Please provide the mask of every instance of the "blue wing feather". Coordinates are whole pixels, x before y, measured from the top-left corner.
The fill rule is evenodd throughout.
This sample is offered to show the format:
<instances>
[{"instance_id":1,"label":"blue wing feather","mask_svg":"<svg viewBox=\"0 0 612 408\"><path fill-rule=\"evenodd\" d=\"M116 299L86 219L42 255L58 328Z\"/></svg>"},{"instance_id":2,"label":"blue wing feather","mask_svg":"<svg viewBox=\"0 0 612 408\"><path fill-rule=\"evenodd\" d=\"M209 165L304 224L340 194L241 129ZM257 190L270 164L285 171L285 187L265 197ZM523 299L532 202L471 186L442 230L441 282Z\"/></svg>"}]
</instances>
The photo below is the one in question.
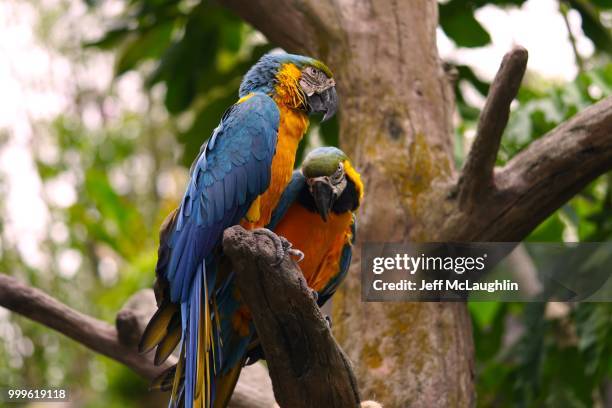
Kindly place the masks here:
<instances>
[{"instance_id":1,"label":"blue wing feather","mask_svg":"<svg viewBox=\"0 0 612 408\"><path fill-rule=\"evenodd\" d=\"M297 199L301 191L306 185L306 179L299 170L295 170L292 175L292 178L290 182L283 192L276 207L273 212L270 221L266 227L271 230L274 230L278 224L283 218L291 206Z\"/></svg>"},{"instance_id":2,"label":"blue wing feather","mask_svg":"<svg viewBox=\"0 0 612 408\"><path fill-rule=\"evenodd\" d=\"M275 102L265 94L253 94L251 97L235 105L228 110L206 145L201 150L190 171L190 180L180 206L164 226L160 241L160 255L156 271L167 283L171 302L180 304L182 328L181 347L185 349L185 381L177 393L184 396L187 407L195 397L198 354L205 351L199 349L198 339L200 316L209 300L216 283L216 248L220 243L224 229L239 222L243 218L254 199L268 188L272 161L275 152L280 115ZM219 343L211 345L219 351ZM214 383L214 371L209 377ZM211 321L213 315L203 317ZM215 332L217 338L222 334Z\"/></svg>"},{"instance_id":3,"label":"blue wing feather","mask_svg":"<svg viewBox=\"0 0 612 408\"><path fill-rule=\"evenodd\" d=\"M206 146L201 152L192 168L191 178L181 206L175 228L171 236L169 261L163 273L170 285L171 302L181 302L187 300L192 281L198 264L208 257L219 242L224 229L239 222L254 199L266 189L269 183L272 160L276 144L279 121L279 111L274 101L267 95L257 93L243 102L235 105L225 114L220 125L216 129Z\"/></svg>"}]
</instances>

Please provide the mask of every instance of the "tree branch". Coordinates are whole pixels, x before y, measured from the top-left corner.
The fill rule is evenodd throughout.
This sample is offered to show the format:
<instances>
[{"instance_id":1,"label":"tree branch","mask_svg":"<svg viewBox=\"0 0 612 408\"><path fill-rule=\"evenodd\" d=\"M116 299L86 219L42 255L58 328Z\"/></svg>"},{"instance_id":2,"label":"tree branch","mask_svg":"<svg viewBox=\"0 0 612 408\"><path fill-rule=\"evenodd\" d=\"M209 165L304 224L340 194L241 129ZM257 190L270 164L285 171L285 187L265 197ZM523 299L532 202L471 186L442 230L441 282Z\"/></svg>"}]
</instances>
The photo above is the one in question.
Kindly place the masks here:
<instances>
[{"instance_id":1,"label":"tree branch","mask_svg":"<svg viewBox=\"0 0 612 408\"><path fill-rule=\"evenodd\" d=\"M162 372L167 366L156 367L148 358L139 354L135 348L131 348L121 343L116 328L109 324L76 311L53 298L38 289L30 287L14 278L4 274L0 274L0 305L57 331L97 352L124 364L143 376L150 379L154 378Z\"/></svg>"},{"instance_id":2,"label":"tree branch","mask_svg":"<svg viewBox=\"0 0 612 408\"><path fill-rule=\"evenodd\" d=\"M612 97L609 97L579 113L527 147L496 173L495 181L498 191L495 197L503 209L491 223L492 229L491 233L486 233L482 240L519 241L548 216L600 175L612 169Z\"/></svg>"},{"instance_id":3,"label":"tree branch","mask_svg":"<svg viewBox=\"0 0 612 408\"><path fill-rule=\"evenodd\" d=\"M250 309L267 360L276 399L280 406L296 408L307 407L355 407L359 405L359 397L355 378L348 360L334 339L296 263L286 257L278 268L273 266L276 256L275 248L270 238L248 232L238 225L225 231L223 243L224 253L230 258L241 294Z\"/></svg>"},{"instance_id":4,"label":"tree branch","mask_svg":"<svg viewBox=\"0 0 612 408\"><path fill-rule=\"evenodd\" d=\"M493 186L493 171L503 132L508 122L511 103L517 94L526 68L528 56L527 50L521 47L515 47L504 56L500 67L491 85L485 105L480 115L476 137L473 143L459 179L459 202L461 206L469 206L479 200L483 193L490 190Z\"/></svg>"},{"instance_id":5,"label":"tree branch","mask_svg":"<svg viewBox=\"0 0 612 408\"><path fill-rule=\"evenodd\" d=\"M55 330L84 345L93 351L107 356L127 366L145 378L152 379L175 362L171 357L163 366L155 366L147 355L140 355L137 351L136 346L146 325L156 308L153 290L140 290L128 300L117 316L117 328L107 323L78 312L39 290L31 287L10 276L0 273L0 306L4 307ZM257 364L244 369L229 406L235 408L258 407L271 407L274 403L267 371L262 365Z\"/></svg>"},{"instance_id":6,"label":"tree branch","mask_svg":"<svg viewBox=\"0 0 612 408\"><path fill-rule=\"evenodd\" d=\"M273 43L291 52L305 52L310 44L314 43L319 38L325 34L324 24L319 18L323 15L333 15L332 3L319 4L316 13L308 1L297 2L281 0L252 0L248 1L236 0L219 0L219 3L231 10L263 33Z\"/></svg>"}]
</instances>

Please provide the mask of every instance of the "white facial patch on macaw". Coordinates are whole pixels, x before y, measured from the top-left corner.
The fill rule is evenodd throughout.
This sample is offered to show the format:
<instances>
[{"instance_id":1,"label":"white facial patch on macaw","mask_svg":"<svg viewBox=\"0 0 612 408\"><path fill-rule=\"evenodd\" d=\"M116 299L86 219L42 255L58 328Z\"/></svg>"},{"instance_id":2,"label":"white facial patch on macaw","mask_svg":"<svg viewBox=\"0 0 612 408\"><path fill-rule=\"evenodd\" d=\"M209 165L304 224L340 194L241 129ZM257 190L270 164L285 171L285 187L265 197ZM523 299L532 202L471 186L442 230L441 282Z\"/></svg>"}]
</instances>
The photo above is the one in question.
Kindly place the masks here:
<instances>
[{"instance_id":1,"label":"white facial patch on macaw","mask_svg":"<svg viewBox=\"0 0 612 408\"><path fill-rule=\"evenodd\" d=\"M308 66L302 70L301 79L300 77L299 84L303 91L307 96L311 96L316 93L321 93L330 88L335 86L335 80L332 78L330 78L322 71L310 66Z\"/></svg>"}]
</instances>

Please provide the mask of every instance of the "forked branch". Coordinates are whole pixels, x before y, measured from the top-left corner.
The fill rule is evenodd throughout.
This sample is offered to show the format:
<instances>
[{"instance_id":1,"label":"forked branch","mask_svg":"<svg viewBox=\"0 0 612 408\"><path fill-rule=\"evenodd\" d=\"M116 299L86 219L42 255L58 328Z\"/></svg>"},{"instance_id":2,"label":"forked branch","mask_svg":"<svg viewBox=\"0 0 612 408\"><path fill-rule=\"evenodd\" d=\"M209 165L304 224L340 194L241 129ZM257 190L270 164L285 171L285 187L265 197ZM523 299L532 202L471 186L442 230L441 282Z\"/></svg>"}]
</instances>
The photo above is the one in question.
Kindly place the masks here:
<instances>
[{"instance_id":1,"label":"forked branch","mask_svg":"<svg viewBox=\"0 0 612 408\"><path fill-rule=\"evenodd\" d=\"M461 206L469 205L477 200L488 190L493 186L493 171L502 136L509 119L510 105L517 94L526 68L528 56L527 50L521 47L516 47L504 56L500 67L490 87L486 102L479 119L477 133L459 179L459 202Z\"/></svg>"},{"instance_id":2,"label":"forked branch","mask_svg":"<svg viewBox=\"0 0 612 408\"><path fill-rule=\"evenodd\" d=\"M458 192L457 213L463 215L447 226L446 237L462 241L520 241L541 222L597 177L612 169L612 97L607 98L587 108L534 142L513 158L502 168L494 169L495 162L502 135L508 121L511 102L517 93L526 67L527 51L517 46L506 55L494 80L479 121L477 134L454 191Z\"/></svg>"}]
</instances>

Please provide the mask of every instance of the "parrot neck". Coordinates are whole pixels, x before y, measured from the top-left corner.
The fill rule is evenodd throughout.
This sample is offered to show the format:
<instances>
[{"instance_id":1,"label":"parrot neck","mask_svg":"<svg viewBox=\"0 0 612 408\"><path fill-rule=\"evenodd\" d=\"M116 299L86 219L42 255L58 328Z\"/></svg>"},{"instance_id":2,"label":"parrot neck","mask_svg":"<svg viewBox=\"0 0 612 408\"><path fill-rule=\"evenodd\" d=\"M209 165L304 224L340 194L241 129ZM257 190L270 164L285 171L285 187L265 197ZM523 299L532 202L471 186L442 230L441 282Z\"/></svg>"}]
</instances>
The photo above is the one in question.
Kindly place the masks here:
<instances>
[{"instance_id":1,"label":"parrot neck","mask_svg":"<svg viewBox=\"0 0 612 408\"><path fill-rule=\"evenodd\" d=\"M275 98L277 104L280 112L280 119L276 149L272 162L271 171L271 178L269 187L260 197L259 219L244 226L248 228L258 228L263 227L269 223L273 211L276 207L282 193L291 179L294 167L297 148L309 124L308 116L303 112L288 106Z\"/></svg>"},{"instance_id":2,"label":"parrot neck","mask_svg":"<svg viewBox=\"0 0 612 408\"><path fill-rule=\"evenodd\" d=\"M281 66L276 76L276 83L274 91L274 98L277 104L286 106L286 107L297 110L305 110L305 97L299 85L299 81L301 77L301 72L298 67L291 63L288 63Z\"/></svg>"}]
</instances>

